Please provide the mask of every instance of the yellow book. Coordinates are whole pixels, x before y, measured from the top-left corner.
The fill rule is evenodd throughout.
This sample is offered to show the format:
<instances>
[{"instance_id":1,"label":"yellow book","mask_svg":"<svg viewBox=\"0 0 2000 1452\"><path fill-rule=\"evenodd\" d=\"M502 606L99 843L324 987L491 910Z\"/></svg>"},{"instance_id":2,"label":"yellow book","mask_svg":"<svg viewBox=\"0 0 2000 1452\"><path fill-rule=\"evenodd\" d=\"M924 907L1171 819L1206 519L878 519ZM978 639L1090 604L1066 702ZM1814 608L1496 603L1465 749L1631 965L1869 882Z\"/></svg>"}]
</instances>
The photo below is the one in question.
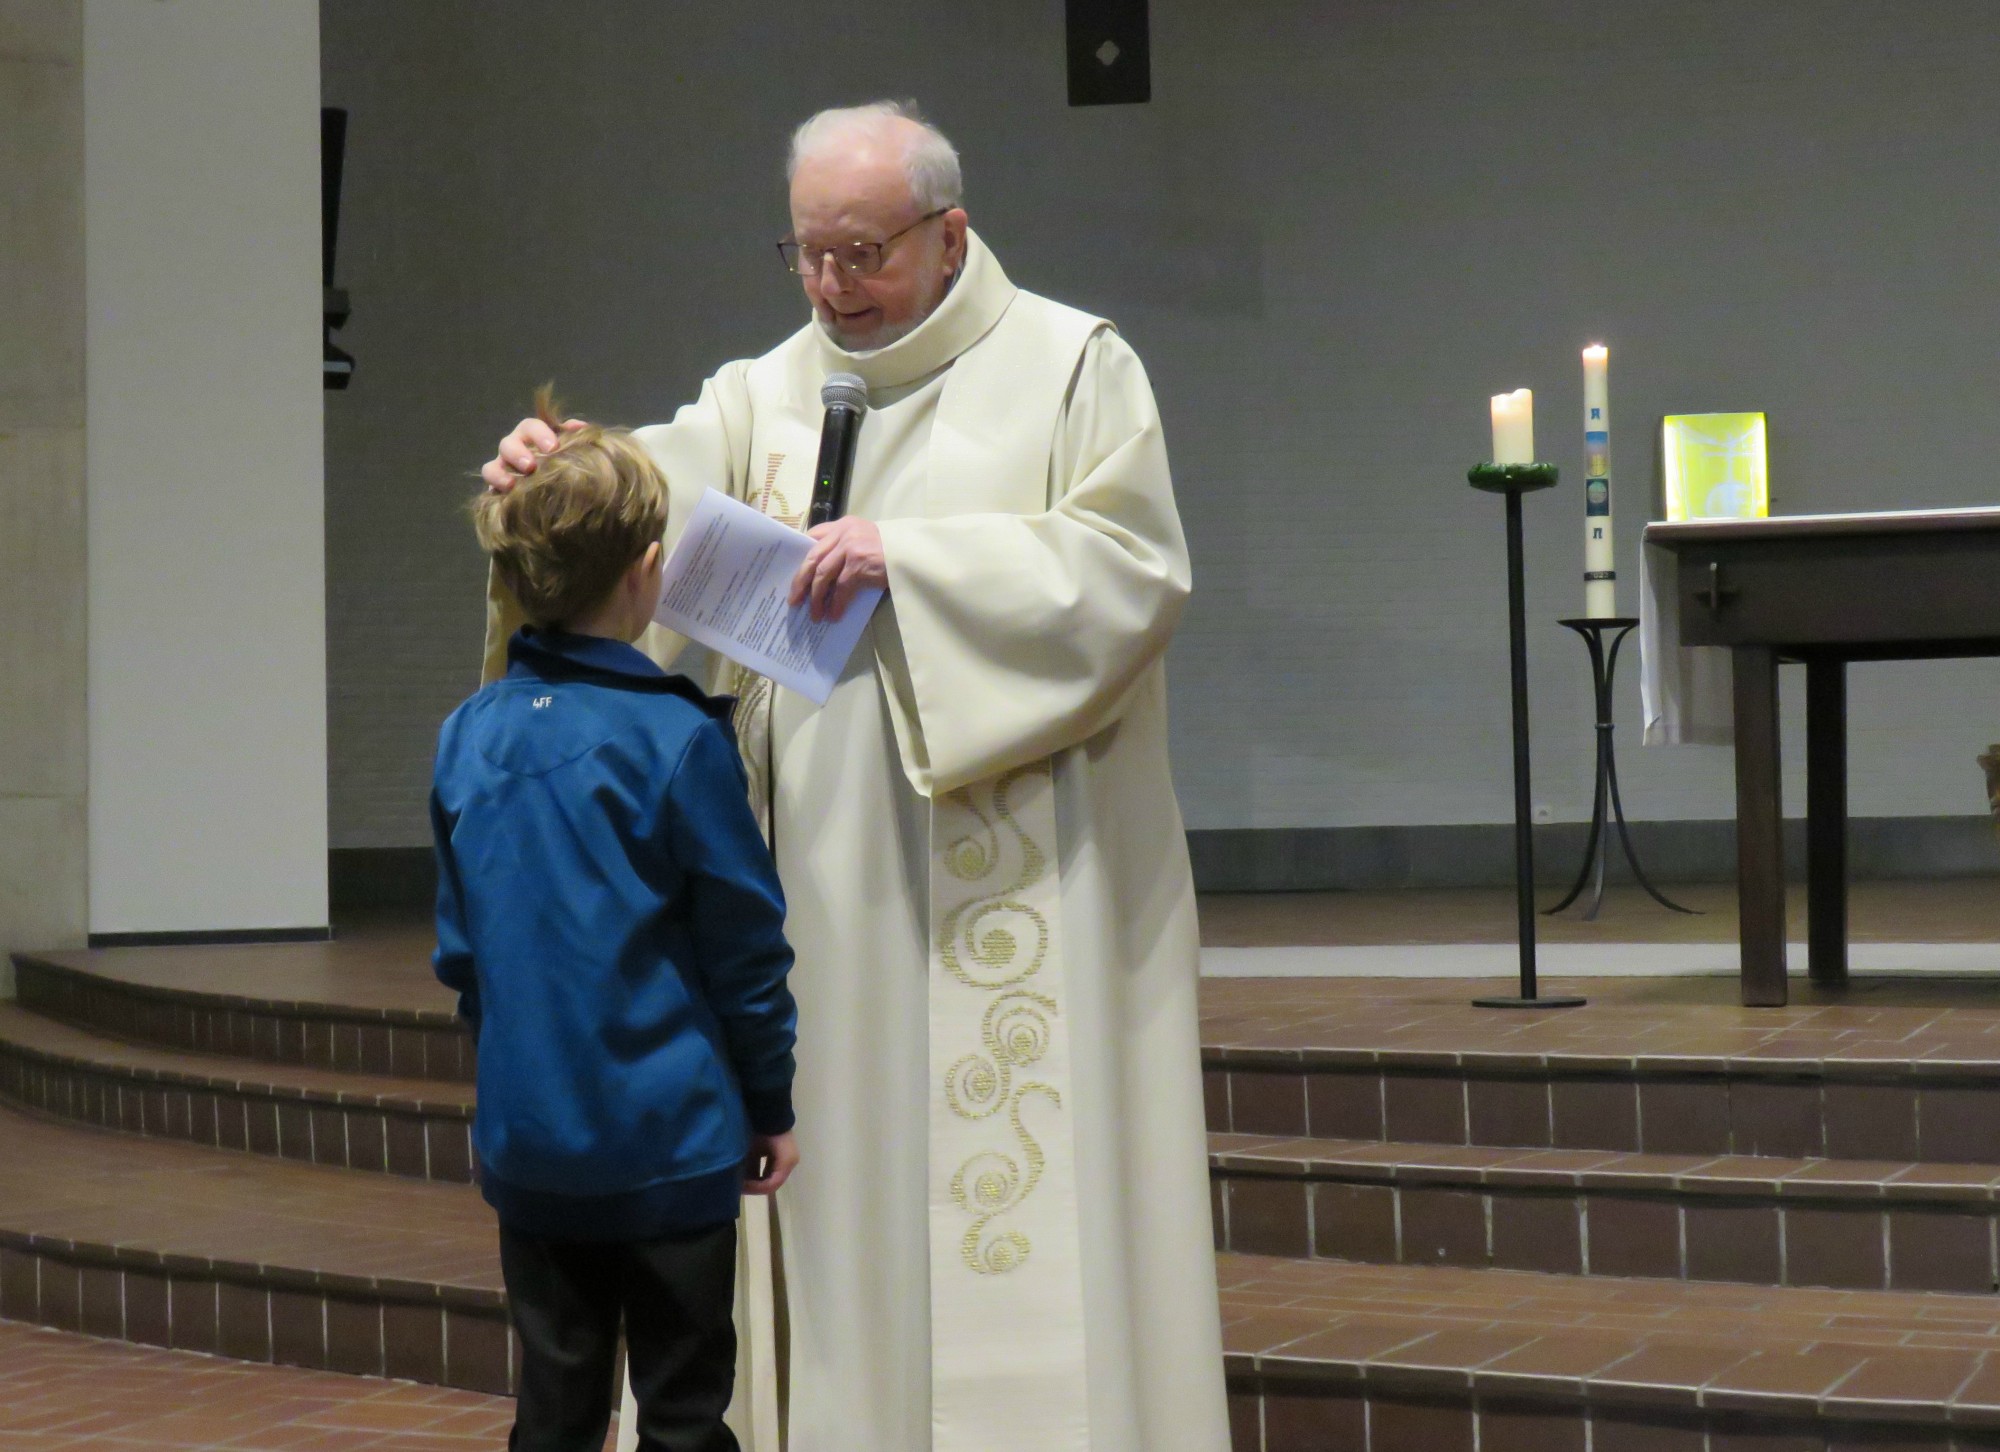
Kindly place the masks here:
<instances>
[{"instance_id":1,"label":"yellow book","mask_svg":"<svg viewBox=\"0 0 2000 1452\"><path fill-rule=\"evenodd\" d=\"M1763 518L1770 514L1765 415L1761 412L1667 416L1663 420L1663 445L1666 519L1672 521L1723 518Z\"/></svg>"}]
</instances>

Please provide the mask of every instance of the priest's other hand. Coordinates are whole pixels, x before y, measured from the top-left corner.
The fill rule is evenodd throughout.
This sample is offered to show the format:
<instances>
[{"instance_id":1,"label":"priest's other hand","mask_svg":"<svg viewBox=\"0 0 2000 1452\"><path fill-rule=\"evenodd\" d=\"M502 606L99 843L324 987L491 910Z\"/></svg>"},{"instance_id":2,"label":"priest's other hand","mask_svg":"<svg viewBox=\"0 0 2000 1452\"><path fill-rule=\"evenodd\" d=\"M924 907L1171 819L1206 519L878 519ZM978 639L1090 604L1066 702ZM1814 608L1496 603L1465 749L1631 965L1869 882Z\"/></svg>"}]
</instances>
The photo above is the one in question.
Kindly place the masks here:
<instances>
[{"instance_id":1,"label":"priest's other hand","mask_svg":"<svg viewBox=\"0 0 2000 1452\"><path fill-rule=\"evenodd\" d=\"M793 579L789 599L794 607L810 598L810 612L813 620L839 619L859 589L866 587L888 589L888 579L880 531L873 522L857 517L844 517L815 527L808 533L816 542Z\"/></svg>"},{"instance_id":2,"label":"priest's other hand","mask_svg":"<svg viewBox=\"0 0 2000 1452\"><path fill-rule=\"evenodd\" d=\"M539 457L555 449L558 439L556 431L538 417L522 420L500 443L496 456L482 467L481 476L489 489L498 493L509 493L519 479L535 472ZM568 432L585 427L585 420L569 419L561 424L562 431Z\"/></svg>"},{"instance_id":3,"label":"priest's other hand","mask_svg":"<svg viewBox=\"0 0 2000 1452\"><path fill-rule=\"evenodd\" d=\"M753 1135L751 1150L746 1167L745 1194L771 1195L786 1181L799 1162L799 1155L794 1133L789 1131L775 1136Z\"/></svg>"}]
</instances>

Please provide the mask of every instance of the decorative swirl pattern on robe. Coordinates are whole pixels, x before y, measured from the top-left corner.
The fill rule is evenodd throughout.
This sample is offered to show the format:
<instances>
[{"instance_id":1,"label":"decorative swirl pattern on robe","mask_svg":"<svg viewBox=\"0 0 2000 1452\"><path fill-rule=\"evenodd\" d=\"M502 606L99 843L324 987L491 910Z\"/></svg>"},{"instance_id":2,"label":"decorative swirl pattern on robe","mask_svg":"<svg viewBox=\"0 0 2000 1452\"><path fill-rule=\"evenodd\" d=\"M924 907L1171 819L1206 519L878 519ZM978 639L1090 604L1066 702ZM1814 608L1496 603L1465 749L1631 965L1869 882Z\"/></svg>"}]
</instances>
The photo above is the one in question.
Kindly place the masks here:
<instances>
[{"instance_id":1,"label":"decorative swirl pattern on robe","mask_svg":"<svg viewBox=\"0 0 2000 1452\"><path fill-rule=\"evenodd\" d=\"M1039 971L1048 955L1052 935L1047 917L1020 896L1047 873L1049 853L1024 830L1008 806L1010 790L1026 776L1049 774L1044 761L949 794L944 800L971 818L970 829L944 846L939 859L945 871L974 892L944 914L938 928L938 954L953 979L965 988L993 995L981 1016L981 1046L952 1063L943 1086L947 1107L961 1119L977 1121L1004 1116L1015 1143L1006 1149L983 1150L960 1165L949 1184L954 1202L973 1218L960 1244L964 1263L978 1274L1002 1275L1023 1265L1033 1249L1029 1237L1017 1229L988 1234L996 1221L1020 1207L1036 1191L1046 1164L1045 1152L1023 1119L1023 1105L1039 1098L1060 1112L1063 1100L1054 1085L1021 1076L1047 1054L1061 1009L1055 997L1023 987ZM1018 856L1019 868L1009 876L1001 869L1008 855Z\"/></svg>"}]
</instances>

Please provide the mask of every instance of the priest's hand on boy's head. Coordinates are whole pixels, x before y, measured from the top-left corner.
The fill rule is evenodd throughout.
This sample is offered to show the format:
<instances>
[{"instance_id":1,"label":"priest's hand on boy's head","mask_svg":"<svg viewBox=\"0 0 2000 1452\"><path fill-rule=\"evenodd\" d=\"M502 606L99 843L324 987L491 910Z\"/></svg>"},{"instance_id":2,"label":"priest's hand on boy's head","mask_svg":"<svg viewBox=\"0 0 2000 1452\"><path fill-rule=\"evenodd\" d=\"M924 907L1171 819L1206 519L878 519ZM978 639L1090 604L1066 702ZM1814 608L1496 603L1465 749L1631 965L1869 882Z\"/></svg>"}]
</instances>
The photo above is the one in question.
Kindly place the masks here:
<instances>
[{"instance_id":1,"label":"priest's hand on boy's head","mask_svg":"<svg viewBox=\"0 0 2000 1452\"><path fill-rule=\"evenodd\" d=\"M839 619L860 588L888 589L885 557L880 531L871 520L848 516L814 527L809 533L816 543L793 579L788 599L794 607L810 599L813 620Z\"/></svg>"},{"instance_id":2,"label":"priest's hand on boy's head","mask_svg":"<svg viewBox=\"0 0 2000 1452\"><path fill-rule=\"evenodd\" d=\"M794 1133L788 1131L775 1136L753 1135L750 1154L746 1163L744 1194L770 1195L785 1183L799 1162L799 1154Z\"/></svg>"},{"instance_id":3,"label":"priest's hand on boy's head","mask_svg":"<svg viewBox=\"0 0 2000 1452\"><path fill-rule=\"evenodd\" d=\"M525 418L500 442L496 455L481 468L481 476L489 489L499 493L509 493L519 479L535 472L539 456L545 455L556 447L558 439L557 431L540 418ZM567 419L559 425L563 431L573 431L587 426L585 420Z\"/></svg>"}]
</instances>

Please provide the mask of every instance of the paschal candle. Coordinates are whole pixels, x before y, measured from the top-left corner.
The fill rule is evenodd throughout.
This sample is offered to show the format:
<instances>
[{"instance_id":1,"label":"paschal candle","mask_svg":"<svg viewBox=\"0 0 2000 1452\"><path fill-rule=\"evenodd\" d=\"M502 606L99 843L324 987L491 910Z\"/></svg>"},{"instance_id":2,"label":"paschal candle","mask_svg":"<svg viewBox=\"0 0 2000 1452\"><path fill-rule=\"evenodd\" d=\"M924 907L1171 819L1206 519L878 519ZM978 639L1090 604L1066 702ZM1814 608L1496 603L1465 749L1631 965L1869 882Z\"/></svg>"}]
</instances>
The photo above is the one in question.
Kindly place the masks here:
<instances>
[{"instance_id":1,"label":"paschal candle","mask_svg":"<svg viewBox=\"0 0 2000 1452\"><path fill-rule=\"evenodd\" d=\"M1584 394L1585 496L1584 572L1586 617L1601 618L1617 615L1615 560L1612 533L1608 389L1608 349L1599 343L1583 349Z\"/></svg>"}]
</instances>

